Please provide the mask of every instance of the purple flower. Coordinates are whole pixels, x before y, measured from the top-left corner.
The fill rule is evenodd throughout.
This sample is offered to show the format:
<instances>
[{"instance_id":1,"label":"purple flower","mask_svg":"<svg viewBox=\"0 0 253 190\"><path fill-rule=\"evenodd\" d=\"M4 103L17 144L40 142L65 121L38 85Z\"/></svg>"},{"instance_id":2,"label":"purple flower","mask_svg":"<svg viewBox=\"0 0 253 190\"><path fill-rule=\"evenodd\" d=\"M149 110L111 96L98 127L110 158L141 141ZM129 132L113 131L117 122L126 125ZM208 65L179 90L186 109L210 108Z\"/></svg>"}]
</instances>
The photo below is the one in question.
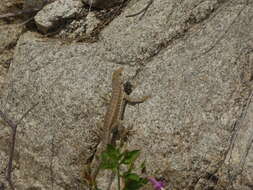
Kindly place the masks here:
<instances>
[{"instance_id":1,"label":"purple flower","mask_svg":"<svg viewBox=\"0 0 253 190\"><path fill-rule=\"evenodd\" d=\"M156 190L164 190L165 185L164 182L160 181L158 181L153 177L148 177L148 179L152 184L155 189Z\"/></svg>"}]
</instances>

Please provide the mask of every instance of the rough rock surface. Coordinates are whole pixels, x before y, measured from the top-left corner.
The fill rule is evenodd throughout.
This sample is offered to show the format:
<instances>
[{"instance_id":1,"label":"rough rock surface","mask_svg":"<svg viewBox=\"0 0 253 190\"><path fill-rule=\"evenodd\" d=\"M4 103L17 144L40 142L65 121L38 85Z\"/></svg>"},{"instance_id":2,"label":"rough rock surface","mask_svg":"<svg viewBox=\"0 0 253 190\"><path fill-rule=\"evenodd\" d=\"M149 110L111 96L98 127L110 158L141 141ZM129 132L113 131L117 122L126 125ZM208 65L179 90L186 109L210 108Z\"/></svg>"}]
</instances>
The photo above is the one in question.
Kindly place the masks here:
<instances>
[{"instance_id":1,"label":"rough rock surface","mask_svg":"<svg viewBox=\"0 0 253 190\"><path fill-rule=\"evenodd\" d=\"M91 7L93 7L103 9L107 9L112 7L123 2L123 0L82 0L83 2Z\"/></svg>"},{"instance_id":2,"label":"rough rock surface","mask_svg":"<svg viewBox=\"0 0 253 190\"><path fill-rule=\"evenodd\" d=\"M1 94L4 81L9 65L13 57L13 49L22 31L22 26L11 22L12 24L11 25L7 24L4 21L0 20L0 94ZM17 1L12 1L2 0L0 4L1 4L0 9L0 14L8 13L10 8L12 11L11 7L14 7L15 3L17 3Z\"/></svg>"},{"instance_id":3,"label":"rough rock surface","mask_svg":"<svg viewBox=\"0 0 253 190\"><path fill-rule=\"evenodd\" d=\"M102 31L100 41L92 44L65 44L56 40L42 39L34 33L28 32L19 39L15 52L14 61L10 68L4 93L0 100L0 108L16 122L34 103L40 103L24 120L19 127L14 161L13 180L17 189L86 189L81 176L82 167L91 154L95 139L93 131L97 129L98 123L102 121L107 103L102 98L110 93L111 73L120 66L124 65L126 77L138 86L131 95L151 94L152 98L139 106L127 107L125 121L136 130L129 143L129 149L142 149L140 161L146 158L148 174L164 178L169 189L251 189L253 185L253 171L252 167L253 151L252 146L253 114L252 91L253 67L253 4L243 0L205 0L173 0L169 1L155 0L141 20L136 17L127 18L124 16L137 12L146 6L147 0L141 0L130 2L119 17L115 19ZM10 129L0 123L0 151L0 181L6 183L3 176L8 157L8 146L10 142Z\"/></svg>"},{"instance_id":4,"label":"rough rock surface","mask_svg":"<svg viewBox=\"0 0 253 190\"><path fill-rule=\"evenodd\" d=\"M27 10L28 9L41 9L44 5L54 1L56 0L24 0L23 5L23 9Z\"/></svg>"},{"instance_id":5,"label":"rough rock surface","mask_svg":"<svg viewBox=\"0 0 253 190\"><path fill-rule=\"evenodd\" d=\"M83 5L80 0L58 0L54 2L47 5L40 11L38 13L35 17L35 21L38 28L41 32L46 33L50 30L60 25L64 20L73 18L80 12Z\"/></svg>"},{"instance_id":6,"label":"rough rock surface","mask_svg":"<svg viewBox=\"0 0 253 190\"><path fill-rule=\"evenodd\" d=\"M86 29L87 27L86 32L87 33L85 34L90 35L95 28L96 28L99 23L99 21L91 11L87 16L86 19Z\"/></svg>"},{"instance_id":7,"label":"rough rock surface","mask_svg":"<svg viewBox=\"0 0 253 190\"><path fill-rule=\"evenodd\" d=\"M5 79L7 74L7 68L3 67L5 66L0 65L0 94L1 94L3 90L2 87L4 84Z\"/></svg>"}]
</instances>

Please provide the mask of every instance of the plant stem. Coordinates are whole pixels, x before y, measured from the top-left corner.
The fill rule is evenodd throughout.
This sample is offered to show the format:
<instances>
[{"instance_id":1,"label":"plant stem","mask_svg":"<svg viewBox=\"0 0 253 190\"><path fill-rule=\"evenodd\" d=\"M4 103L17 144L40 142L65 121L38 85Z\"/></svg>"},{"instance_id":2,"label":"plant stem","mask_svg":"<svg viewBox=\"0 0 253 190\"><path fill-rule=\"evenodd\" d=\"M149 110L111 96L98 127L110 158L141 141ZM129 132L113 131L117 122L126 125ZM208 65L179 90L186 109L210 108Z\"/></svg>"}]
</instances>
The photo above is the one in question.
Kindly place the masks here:
<instances>
[{"instance_id":1,"label":"plant stem","mask_svg":"<svg viewBox=\"0 0 253 190\"><path fill-rule=\"evenodd\" d=\"M118 190L120 190L120 174L119 165L117 168L117 178L118 186Z\"/></svg>"}]
</instances>

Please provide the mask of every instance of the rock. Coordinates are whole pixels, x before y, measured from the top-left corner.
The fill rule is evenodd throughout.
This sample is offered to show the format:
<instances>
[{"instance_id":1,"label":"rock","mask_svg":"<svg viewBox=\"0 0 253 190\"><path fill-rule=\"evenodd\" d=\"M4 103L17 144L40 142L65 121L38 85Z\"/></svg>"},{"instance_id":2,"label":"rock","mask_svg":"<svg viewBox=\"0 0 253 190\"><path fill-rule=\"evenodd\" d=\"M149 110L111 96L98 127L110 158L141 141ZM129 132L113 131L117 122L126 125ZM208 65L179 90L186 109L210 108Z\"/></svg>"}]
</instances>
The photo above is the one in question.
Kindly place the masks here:
<instances>
[{"instance_id":1,"label":"rock","mask_svg":"<svg viewBox=\"0 0 253 190\"><path fill-rule=\"evenodd\" d=\"M189 0L180 2L176 0L167 1L155 0L141 20L137 17L126 18L125 16L137 12L146 5L147 0L141 0L129 4L120 15L116 18L102 31L100 41L92 44L84 43L63 44L61 41L42 39L30 32L21 36L15 49L14 60L9 72L6 86L0 100L0 106L15 122L34 104L39 102L38 106L27 115L19 127L16 148L16 155L14 160L13 179L16 189L86 189L82 175L83 166L92 154L96 140L94 134L105 113L107 102L102 98L111 92L111 74L117 68L123 66L125 78L137 85L131 96L138 96L150 94L152 98L138 106L127 106L124 119L135 131L127 145L129 150L141 149L140 163L146 159L147 174L164 178L169 189L232 189L232 185L238 189L249 189L253 186L252 179L253 174L252 163L252 112L253 106L250 94L252 90L253 30L252 18L253 14L253 7L243 1L218 1L210 2ZM4 173L7 162L10 131L6 126L1 125L0 148L1 157L0 174ZM0 175L0 181L4 182L4 177Z\"/></svg>"},{"instance_id":2,"label":"rock","mask_svg":"<svg viewBox=\"0 0 253 190\"><path fill-rule=\"evenodd\" d=\"M7 68L6 68L1 65L0 66L0 96L3 90L2 88L4 84L5 78L7 74Z\"/></svg>"},{"instance_id":3,"label":"rock","mask_svg":"<svg viewBox=\"0 0 253 190\"><path fill-rule=\"evenodd\" d=\"M217 9L217 8L219 4L217 0L206 0L208 1L204 1L199 4L191 11L191 18L193 23L197 23L207 18L213 11L213 10Z\"/></svg>"},{"instance_id":4,"label":"rock","mask_svg":"<svg viewBox=\"0 0 253 190\"><path fill-rule=\"evenodd\" d=\"M0 28L0 52L1 52L5 49L10 49L10 47L15 45L16 43L16 42L21 34L22 30L22 26L12 25L1 25Z\"/></svg>"},{"instance_id":5,"label":"rock","mask_svg":"<svg viewBox=\"0 0 253 190\"><path fill-rule=\"evenodd\" d=\"M82 5L81 1L77 0L58 0L45 6L42 10L38 12L34 19L38 28L42 33L46 33L51 30L54 29L64 22L64 20L74 18L81 10L83 5Z\"/></svg>"},{"instance_id":6,"label":"rock","mask_svg":"<svg viewBox=\"0 0 253 190\"><path fill-rule=\"evenodd\" d=\"M7 75L8 68L10 64L13 57L14 50L13 50L18 39L21 34L22 30L22 26L18 25L1 25L0 28L0 71L0 95L2 91L2 87L4 83L6 75Z\"/></svg>"},{"instance_id":7,"label":"rock","mask_svg":"<svg viewBox=\"0 0 253 190\"><path fill-rule=\"evenodd\" d=\"M92 33L92 32L97 26L100 22L96 17L94 13L91 12L87 15L86 20L86 34L89 35Z\"/></svg>"},{"instance_id":8,"label":"rock","mask_svg":"<svg viewBox=\"0 0 253 190\"><path fill-rule=\"evenodd\" d=\"M89 6L101 9L105 9L110 8L123 2L123 0L82 0L85 4L89 5Z\"/></svg>"},{"instance_id":9,"label":"rock","mask_svg":"<svg viewBox=\"0 0 253 190\"><path fill-rule=\"evenodd\" d=\"M20 95L27 92L34 94L33 98L25 95L23 101L28 103L22 108L26 109L36 102L40 103L34 110L35 112L39 111L41 115L37 115L39 120L30 120L33 112L26 119L26 123L29 119L30 127L19 127L23 130L27 129L25 136L19 134L16 150L18 153L21 147L26 147L18 159L21 164L22 172L18 174L13 174L14 178L21 182L15 183L17 189L37 188L48 189L52 188L52 174L49 170L53 171L53 189L56 190L65 188L72 189L84 188L84 182L81 176L82 167L88 157L91 156L90 147L92 143L96 143L93 135L87 135L93 131L97 121L101 120L105 110L103 103L100 98L100 94L95 92L101 88L100 93L104 94L108 94L111 81L111 73L116 67L111 63L107 62L108 69L103 68L106 65L101 65L102 60L99 55L101 52L98 47L90 45L80 45L66 46L59 42L55 41L48 43L39 40L34 33L26 33L20 40L16 48L15 57L15 63L11 65L10 70L16 70L8 74L10 79L15 75L22 78L26 76L28 80L37 77L36 82L31 86L27 83L28 81L12 85L10 80L7 81L12 87L14 94L18 93ZM16 120L20 115L14 116L9 109L11 105L1 100L0 108L8 112L9 116ZM0 172L5 166L5 162L1 160L1 165ZM26 146L30 142L34 142L36 146ZM7 97L9 92L5 91L2 96ZM76 138L75 142L66 139ZM43 125L46 121L50 126ZM25 179L23 177L29 175L29 178ZM24 88L20 92L18 88ZM100 107L100 109L94 109L94 107ZM8 151L2 154L7 155ZM37 91L37 96L33 93ZM34 131L38 134L34 136ZM28 141L20 140L24 138ZM20 55L24 55L23 59ZM96 59L96 63L92 62ZM40 77L36 74L40 73ZM46 116L48 112L51 114ZM100 112L100 116L96 114Z\"/></svg>"},{"instance_id":10,"label":"rock","mask_svg":"<svg viewBox=\"0 0 253 190\"><path fill-rule=\"evenodd\" d=\"M54 0L24 0L23 7L24 10L33 9L38 9L38 10L42 8L43 6L52 1Z\"/></svg>"}]
</instances>

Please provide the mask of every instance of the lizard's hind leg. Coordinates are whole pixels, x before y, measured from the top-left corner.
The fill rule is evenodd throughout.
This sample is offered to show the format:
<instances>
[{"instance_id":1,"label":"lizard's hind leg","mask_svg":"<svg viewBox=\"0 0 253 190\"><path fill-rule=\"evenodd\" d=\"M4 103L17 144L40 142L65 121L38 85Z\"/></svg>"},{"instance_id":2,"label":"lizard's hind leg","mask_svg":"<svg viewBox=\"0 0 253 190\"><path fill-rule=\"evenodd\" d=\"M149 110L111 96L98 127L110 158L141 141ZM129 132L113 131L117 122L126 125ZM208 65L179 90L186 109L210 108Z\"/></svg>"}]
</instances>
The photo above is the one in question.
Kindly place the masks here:
<instances>
[{"instance_id":1,"label":"lizard's hind leg","mask_svg":"<svg viewBox=\"0 0 253 190\"><path fill-rule=\"evenodd\" d=\"M150 96L145 96L138 98L133 98L128 95L124 95L126 96L124 97L126 100L128 104L133 105L145 102L146 100L150 98Z\"/></svg>"}]
</instances>

